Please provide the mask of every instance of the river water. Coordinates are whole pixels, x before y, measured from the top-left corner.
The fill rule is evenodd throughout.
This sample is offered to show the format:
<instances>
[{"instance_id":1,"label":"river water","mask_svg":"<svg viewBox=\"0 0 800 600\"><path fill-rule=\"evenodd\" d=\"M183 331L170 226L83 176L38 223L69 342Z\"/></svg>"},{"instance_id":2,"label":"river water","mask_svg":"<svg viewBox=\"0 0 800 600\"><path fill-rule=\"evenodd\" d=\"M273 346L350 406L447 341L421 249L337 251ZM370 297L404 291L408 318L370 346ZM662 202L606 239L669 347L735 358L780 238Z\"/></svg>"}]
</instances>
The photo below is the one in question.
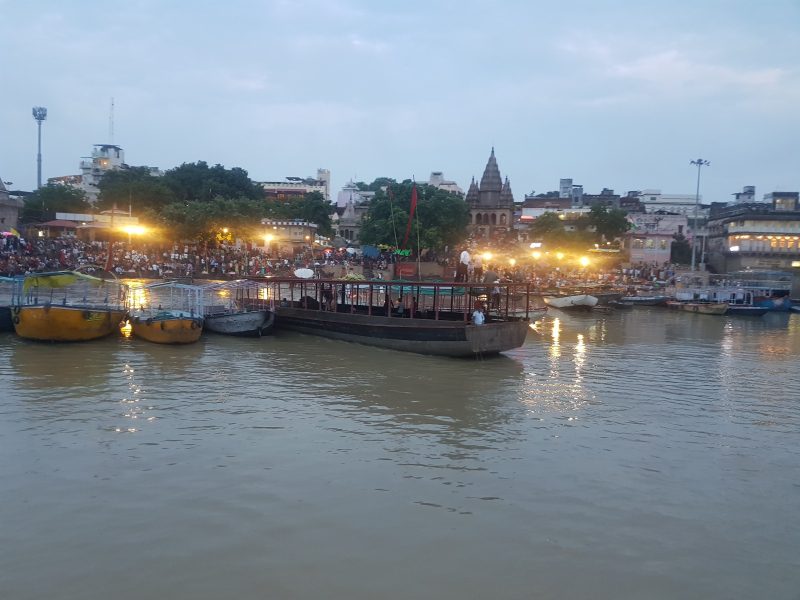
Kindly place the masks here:
<instances>
[{"instance_id":1,"label":"river water","mask_svg":"<svg viewBox=\"0 0 800 600\"><path fill-rule=\"evenodd\" d=\"M471 598L714 599L800 599L800 315L772 314L762 318L726 318L638 308L606 315L567 315L554 310L534 325L524 346L499 358L478 361L419 356L289 333L258 340L206 336L194 347L164 347L125 337L77 345L38 345L4 333L0 339L0 599L99 599L340 598L345 599Z\"/></svg>"}]
</instances>

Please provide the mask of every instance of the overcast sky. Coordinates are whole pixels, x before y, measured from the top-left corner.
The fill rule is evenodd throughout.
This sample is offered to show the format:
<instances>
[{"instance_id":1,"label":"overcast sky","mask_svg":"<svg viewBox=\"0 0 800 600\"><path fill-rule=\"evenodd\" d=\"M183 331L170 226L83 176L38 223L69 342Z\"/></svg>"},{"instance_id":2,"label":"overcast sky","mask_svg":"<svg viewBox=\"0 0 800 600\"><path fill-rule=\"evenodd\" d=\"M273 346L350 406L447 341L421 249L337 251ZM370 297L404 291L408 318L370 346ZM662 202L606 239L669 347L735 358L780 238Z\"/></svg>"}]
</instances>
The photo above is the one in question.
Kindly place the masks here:
<instances>
[{"instance_id":1,"label":"overcast sky","mask_svg":"<svg viewBox=\"0 0 800 600\"><path fill-rule=\"evenodd\" d=\"M36 128L30 109L37 104L49 109L43 128L43 178L78 173L79 158L90 153L93 144L110 142L110 101L114 97L114 142L124 148L128 164L167 168L198 160L245 168L255 181L314 175L318 166L331 169L334 193L350 178L369 181L379 176L425 180L437 169L466 189L471 176L480 177L492 146L516 197L557 189L559 178L570 177L588 193L656 188L668 193L695 193L696 171L688 162L699 157L712 161L700 180L704 201L725 201L745 185L756 185L758 197L773 190L800 190L800 0L586 0L582 1L390 0L130 0L105 4L86 0L0 0L0 176L18 190L36 187Z\"/></svg>"}]
</instances>

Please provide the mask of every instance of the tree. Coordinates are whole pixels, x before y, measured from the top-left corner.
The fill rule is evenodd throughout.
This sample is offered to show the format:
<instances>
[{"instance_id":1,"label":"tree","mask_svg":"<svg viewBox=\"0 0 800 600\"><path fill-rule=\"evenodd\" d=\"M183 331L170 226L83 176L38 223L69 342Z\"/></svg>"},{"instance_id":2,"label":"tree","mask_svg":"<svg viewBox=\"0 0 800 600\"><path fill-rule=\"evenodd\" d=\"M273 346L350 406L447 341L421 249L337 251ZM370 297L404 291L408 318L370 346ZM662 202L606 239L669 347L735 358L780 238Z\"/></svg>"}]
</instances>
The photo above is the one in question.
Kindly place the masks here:
<instances>
[{"instance_id":1,"label":"tree","mask_svg":"<svg viewBox=\"0 0 800 600\"><path fill-rule=\"evenodd\" d=\"M597 234L597 241L601 241L605 240L610 241L620 237L631 228L631 224L627 218L627 214L624 210L613 208L609 210L607 206L600 204L595 204L590 208L589 219L589 223L594 227Z\"/></svg>"},{"instance_id":2,"label":"tree","mask_svg":"<svg viewBox=\"0 0 800 600\"><path fill-rule=\"evenodd\" d=\"M418 200L416 211L409 238L406 246L410 248L442 250L445 246L454 247L460 244L466 237L466 229L469 222L469 211L463 199L459 195L424 184L416 184ZM368 187L377 187L376 194L362 223L359 239L366 244L402 245L409 218L412 188L415 184L410 181L390 184L385 193L377 183L383 180L377 180Z\"/></svg>"},{"instance_id":3,"label":"tree","mask_svg":"<svg viewBox=\"0 0 800 600\"><path fill-rule=\"evenodd\" d=\"M164 182L172 192L176 200L185 203L199 201L205 202L210 201L217 197L230 198L247 198L255 200L264 198L262 189L249 178L247 171L237 167L228 170L219 164L209 167L205 161L199 161L195 163L185 163L180 166L170 170L164 174Z\"/></svg>"},{"instance_id":4,"label":"tree","mask_svg":"<svg viewBox=\"0 0 800 600\"><path fill-rule=\"evenodd\" d=\"M153 209L158 210L176 200L174 193L168 186L163 178L151 175L146 167L133 167L128 169L112 170L105 174L98 185L100 193L97 205L98 209L109 209L115 206L119 208L130 207L133 213L140 214Z\"/></svg>"},{"instance_id":5,"label":"tree","mask_svg":"<svg viewBox=\"0 0 800 600\"><path fill-rule=\"evenodd\" d=\"M92 210L92 206L87 200L84 191L70 186L55 184L49 184L38 189L26 198L22 213L22 220L26 222L43 222L54 219L57 212L86 214Z\"/></svg>"},{"instance_id":6,"label":"tree","mask_svg":"<svg viewBox=\"0 0 800 600\"><path fill-rule=\"evenodd\" d=\"M682 264L687 265L691 263L691 256L692 250L691 245L685 237L681 234L674 234L671 246L671 255L670 259L673 264Z\"/></svg>"},{"instance_id":7,"label":"tree","mask_svg":"<svg viewBox=\"0 0 800 600\"><path fill-rule=\"evenodd\" d=\"M260 220L266 216L266 207L263 201L246 198L230 199L219 197L207 202L174 202L163 207L157 217L158 221L179 239L194 239L200 241L212 241L218 233L226 227L234 232L235 237L255 239L260 236Z\"/></svg>"}]
</instances>

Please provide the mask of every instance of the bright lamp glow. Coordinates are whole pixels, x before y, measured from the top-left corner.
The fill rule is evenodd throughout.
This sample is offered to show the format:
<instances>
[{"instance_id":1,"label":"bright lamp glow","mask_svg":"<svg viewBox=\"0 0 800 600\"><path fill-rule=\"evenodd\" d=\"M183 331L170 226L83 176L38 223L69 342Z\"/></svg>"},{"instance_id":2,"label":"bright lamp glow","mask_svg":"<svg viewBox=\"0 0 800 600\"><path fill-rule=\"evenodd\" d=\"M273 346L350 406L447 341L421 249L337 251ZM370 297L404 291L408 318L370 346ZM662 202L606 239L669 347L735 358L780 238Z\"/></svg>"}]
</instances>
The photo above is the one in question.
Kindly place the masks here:
<instances>
[{"instance_id":1,"label":"bright lamp glow","mask_svg":"<svg viewBox=\"0 0 800 600\"><path fill-rule=\"evenodd\" d=\"M532 254L533 259L538 260L541 258L542 254L540 251L533 251Z\"/></svg>"},{"instance_id":2,"label":"bright lamp glow","mask_svg":"<svg viewBox=\"0 0 800 600\"><path fill-rule=\"evenodd\" d=\"M565 256L563 252L557 252L556 254L556 258L559 260L563 260L564 256Z\"/></svg>"},{"instance_id":3,"label":"bright lamp glow","mask_svg":"<svg viewBox=\"0 0 800 600\"><path fill-rule=\"evenodd\" d=\"M125 233L132 235L142 235L147 232L147 228L143 226L139 225L128 225L122 227L121 230Z\"/></svg>"},{"instance_id":4,"label":"bright lamp glow","mask_svg":"<svg viewBox=\"0 0 800 600\"><path fill-rule=\"evenodd\" d=\"M581 256L579 260L581 266L586 267L590 264L590 259L585 256Z\"/></svg>"},{"instance_id":5,"label":"bright lamp glow","mask_svg":"<svg viewBox=\"0 0 800 600\"><path fill-rule=\"evenodd\" d=\"M490 252L484 252L482 255L483 260L488 261L492 259L492 253Z\"/></svg>"},{"instance_id":6,"label":"bright lamp glow","mask_svg":"<svg viewBox=\"0 0 800 600\"><path fill-rule=\"evenodd\" d=\"M741 248L737 245L733 245L735 246L730 246L729 250L732 252L738 252L740 249Z\"/></svg>"}]
</instances>

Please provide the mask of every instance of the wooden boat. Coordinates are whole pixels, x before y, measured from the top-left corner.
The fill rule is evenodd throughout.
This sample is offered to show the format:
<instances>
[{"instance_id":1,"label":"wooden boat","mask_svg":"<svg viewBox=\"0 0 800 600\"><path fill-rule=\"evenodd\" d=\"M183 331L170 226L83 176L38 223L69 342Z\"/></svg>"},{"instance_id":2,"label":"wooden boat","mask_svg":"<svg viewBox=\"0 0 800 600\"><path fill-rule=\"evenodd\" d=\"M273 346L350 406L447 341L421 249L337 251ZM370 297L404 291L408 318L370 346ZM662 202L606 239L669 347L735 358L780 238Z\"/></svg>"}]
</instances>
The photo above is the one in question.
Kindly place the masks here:
<instances>
[{"instance_id":1,"label":"wooden boat","mask_svg":"<svg viewBox=\"0 0 800 600\"><path fill-rule=\"evenodd\" d=\"M422 282L393 282L329 280L274 280L269 283L271 296L283 299L275 308L275 328L289 330L378 347L417 353L457 357L472 357L496 354L520 347L524 342L531 323L527 317L516 317L520 304L506 301L488 313L484 325L473 325L470 321L474 304L483 305L483 300L471 294L471 285ZM529 303L528 294L508 293L503 298L522 297ZM389 297L399 289L398 303ZM517 285L525 290L526 284Z\"/></svg>"},{"instance_id":2,"label":"wooden boat","mask_svg":"<svg viewBox=\"0 0 800 600\"><path fill-rule=\"evenodd\" d=\"M640 296L624 296L619 299L617 303L625 304L631 306L654 306L666 304L670 297L668 296Z\"/></svg>"},{"instance_id":3,"label":"wooden boat","mask_svg":"<svg viewBox=\"0 0 800 600\"><path fill-rule=\"evenodd\" d=\"M712 302L671 300L665 304L671 308L693 313L713 315L724 315L728 312L729 305L724 302Z\"/></svg>"},{"instance_id":4,"label":"wooden boat","mask_svg":"<svg viewBox=\"0 0 800 600\"><path fill-rule=\"evenodd\" d=\"M586 294L579 294L579 295L547 297L544 298L544 302L550 307L562 310L590 310L598 304L598 299L594 296Z\"/></svg>"},{"instance_id":5,"label":"wooden boat","mask_svg":"<svg viewBox=\"0 0 800 600\"><path fill-rule=\"evenodd\" d=\"M743 316L762 316L773 309L764 304L758 304L752 291L741 288L736 289L720 288L710 288L705 290L680 290L676 295L676 299L680 301L694 301L718 303L725 303L729 306L726 315Z\"/></svg>"},{"instance_id":6,"label":"wooden boat","mask_svg":"<svg viewBox=\"0 0 800 600\"><path fill-rule=\"evenodd\" d=\"M129 312L133 335L154 343L167 344L189 344L199 341L203 328L202 292L201 287L174 282L157 283L134 289L131 295L135 300L135 305L131 307Z\"/></svg>"},{"instance_id":7,"label":"wooden boat","mask_svg":"<svg viewBox=\"0 0 800 600\"><path fill-rule=\"evenodd\" d=\"M115 280L102 279L77 272L54 272L27 275L22 284L22 293L12 308L12 319L16 333L21 337L34 340L61 342L86 341L103 337L119 331L119 327L127 312L125 304L127 286Z\"/></svg>"},{"instance_id":8,"label":"wooden boat","mask_svg":"<svg viewBox=\"0 0 800 600\"><path fill-rule=\"evenodd\" d=\"M274 312L272 308L272 300L268 299L263 286L255 282L246 280L230 281L203 286L204 326L206 330L233 336L253 336L258 337L271 332L274 324Z\"/></svg>"}]
</instances>

